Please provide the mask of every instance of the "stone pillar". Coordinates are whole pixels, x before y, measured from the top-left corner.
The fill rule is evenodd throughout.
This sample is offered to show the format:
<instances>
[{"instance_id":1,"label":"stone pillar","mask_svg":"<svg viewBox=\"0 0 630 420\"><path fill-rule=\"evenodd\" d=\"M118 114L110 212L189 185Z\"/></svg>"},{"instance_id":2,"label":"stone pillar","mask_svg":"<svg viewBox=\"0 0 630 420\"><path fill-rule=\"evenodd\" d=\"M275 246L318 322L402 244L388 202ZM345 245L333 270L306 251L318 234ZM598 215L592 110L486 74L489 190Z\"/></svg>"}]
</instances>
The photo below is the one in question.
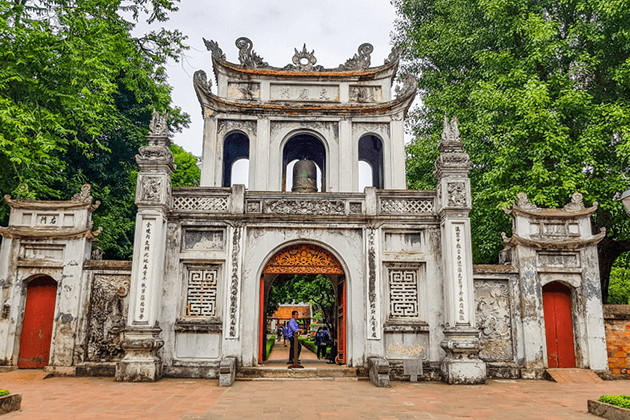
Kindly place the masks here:
<instances>
[{"instance_id":1,"label":"stone pillar","mask_svg":"<svg viewBox=\"0 0 630 420\"><path fill-rule=\"evenodd\" d=\"M137 183L136 202L138 209L136 221L128 319L121 346L125 351L125 357L117 364L116 381L149 382L160 379L162 372L162 363L156 351L165 343L159 336L161 330L158 325L164 268L167 214L171 205L171 189L170 174L174 171L173 156L169 149L170 142L166 123L167 113L160 115L155 110L150 127L152 131L148 137L148 145L140 148L136 160L140 168Z\"/></svg>"},{"instance_id":2,"label":"stone pillar","mask_svg":"<svg viewBox=\"0 0 630 420\"><path fill-rule=\"evenodd\" d=\"M437 210L441 220L442 252L444 271L445 321L444 340L440 345L447 353L442 365L442 370L445 380L451 384L485 383L486 365L478 356L480 348L479 341L479 331L475 325L474 288L472 264L472 250L469 212L471 208L472 200L468 173L471 167L468 155L462 150L456 119L449 121L445 118L442 142L439 147L440 155L437 160L435 175L438 179L437 194Z\"/></svg>"}]
</instances>

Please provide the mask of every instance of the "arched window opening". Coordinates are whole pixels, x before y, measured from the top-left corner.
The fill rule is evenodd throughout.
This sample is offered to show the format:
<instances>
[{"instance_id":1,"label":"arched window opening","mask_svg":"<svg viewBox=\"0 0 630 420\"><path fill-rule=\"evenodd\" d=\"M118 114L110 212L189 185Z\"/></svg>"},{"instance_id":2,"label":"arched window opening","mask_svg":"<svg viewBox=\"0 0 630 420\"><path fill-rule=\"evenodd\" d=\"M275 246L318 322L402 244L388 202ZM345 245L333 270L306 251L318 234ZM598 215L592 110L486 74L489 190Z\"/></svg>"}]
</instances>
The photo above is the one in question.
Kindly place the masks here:
<instances>
[{"instance_id":1,"label":"arched window opening","mask_svg":"<svg viewBox=\"0 0 630 420\"><path fill-rule=\"evenodd\" d=\"M241 184L248 188L249 172L249 159L239 159L232 164L231 177L231 182L230 186Z\"/></svg>"},{"instance_id":2,"label":"arched window opening","mask_svg":"<svg viewBox=\"0 0 630 420\"><path fill-rule=\"evenodd\" d=\"M384 188L383 181L383 145L381 139L372 135L364 135L359 141L359 151L358 155L359 161L367 162L370 165L372 174L371 182L371 186L381 189Z\"/></svg>"},{"instance_id":3,"label":"arched window opening","mask_svg":"<svg viewBox=\"0 0 630 420\"><path fill-rule=\"evenodd\" d=\"M292 174L294 165L299 161L296 159L292 161L287 165L286 173L288 174L286 181L286 191L291 191L293 186L293 179ZM318 191L322 191L322 173L319 167L317 165L316 169L317 173L317 185Z\"/></svg>"},{"instance_id":4,"label":"arched window opening","mask_svg":"<svg viewBox=\"0 0 630 420\"><path fill-rule=\"evenodd\" d=\"M232 173L235 166L235 162L245 159L249 162L249 140L247 136L240 132L234 132L225 137L223 151L223 180L222 187L229 187L233 185L232 178ZM240 166L237 169L242 170Z\"/></svg>"},{"instance_id":5,"label":"arched window opening","mask_svg":"<svg viewBox=\"0 0 630 420\"><path fill-rule=\"evenodd\" d=\"M291 191L291 187L289 187L289 182L292 187L292 179L290 183L288 178L292 178L292 166L289 170L289 164L295 161L304 159L313 161L317 165L318 179L318 191L326 191L326 152L323 142L314 136L307 134L298 134L291 138L284 147L283 152L283 170L282 174L283 178L283 186L282 191Z\"/></svg>"},{"instance_id":6,"label":"arched window opening","mask_svg":"<svg viewBox=\"0 0 630 420\"><path fill-rule=\"evenodd\" d=\"M373 187L373 172L372 167L369 162L363 160L359 160L358 164L359 174L359 191L364 191L365 187Z\"/></svg>"}]
</instances>

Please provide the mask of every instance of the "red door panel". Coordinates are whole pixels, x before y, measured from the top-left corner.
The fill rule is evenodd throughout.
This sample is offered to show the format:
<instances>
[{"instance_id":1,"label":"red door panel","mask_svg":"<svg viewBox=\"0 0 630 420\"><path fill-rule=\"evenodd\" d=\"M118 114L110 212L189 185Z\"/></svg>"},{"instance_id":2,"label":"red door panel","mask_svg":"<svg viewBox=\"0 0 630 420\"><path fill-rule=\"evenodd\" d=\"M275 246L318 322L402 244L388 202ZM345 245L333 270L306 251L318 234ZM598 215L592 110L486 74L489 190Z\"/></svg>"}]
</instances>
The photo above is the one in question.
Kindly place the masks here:
<instances>
[{"instance_id":1,"label":"red door panel","mask_svg":"<svg viewBox=\"0 0 630 420\"><path fill-rule=\"evenodd\" d=\"M266 322L265 311L265 296L264 277L261 277L260 286L260 337L259 356L258 363L261 364L263 363L265 354L266 346L266 341L265 326Z\"/></svg>"},{"instance_id":2,"label":"red door panel","mask_svg":"<svg viewBox=\"0 0 630 420\"><path fill-rule=\"evenodd\" d=\"M337 305L338 317L337 321L338 351L338 355L340 363L345 364L346 362L346 314L345 310L346 294L345 279L340 276L338 286Z\"/></svg>"},{"instance_id":3,"label":"red door panel","mask_svg":"<svg viewBox=\"0 0 630 420\"><path fill-rule=\"evenodd\" d=\"M571 368L576 367L576 365L573 330L571 310L571 292L569 288L557 282L553 282L543 287L543 302L547 348L548 362L549 368Z\"/></svg>"},{"instance_id":4,"label":"red door panel","mask_svg":"<svg viewBox=\"0 0 630 420\"><path fill-rule=\"evenodd\" d=\"M27 289L27 294L26 305L20 342L20 347L18 363L18 368L32 368L30 369L42 368L48 365L52 335L57 287L56 281L49 277L41 277L29 282Z\"/></svg>"}]
</instances>

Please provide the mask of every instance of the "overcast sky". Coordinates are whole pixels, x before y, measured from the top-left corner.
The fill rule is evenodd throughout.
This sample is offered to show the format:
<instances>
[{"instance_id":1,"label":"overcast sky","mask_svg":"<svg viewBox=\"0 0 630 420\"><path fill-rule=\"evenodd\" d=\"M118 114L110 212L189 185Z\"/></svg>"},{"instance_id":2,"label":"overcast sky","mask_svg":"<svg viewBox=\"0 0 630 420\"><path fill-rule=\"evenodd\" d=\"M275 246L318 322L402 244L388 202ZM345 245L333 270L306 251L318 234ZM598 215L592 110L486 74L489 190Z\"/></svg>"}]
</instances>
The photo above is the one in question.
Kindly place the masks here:
<instances>
[{"instance_id":1,"label":"overcast sky","mask_svg":"<svg viewBox=\"0 0 630 420\"><path fill-rule=\"evenodd\" d=\"M230 1L208 0L183 0L179 5L179 11L171 14L169 21L162 25L168 29L178 29L188 36L187 43L191 48L186 53L182 62L170 64L167 70L169 83L173 86L172 98L175 106L180 107L192 117L190 128L175 134L174 141L195 155L202 156L202 124L201 109L193 88L192 77L195 70L204 69L213 83L211 56L204 46L202 37L217 41L231 63L238 63L238 51L234 44L238 37L245 36L252 40L254 49L270 66L283 67L291 62L295 47L300 51L305 42L309 51L314 50L317 63L327 68L335 67L352 57L361 43L368 42L373 45L372 66L382 65L391 50L391 34L395 17L395 7L387 0L321 0L317 1L287 0L234 0ZM139 24L138 30L144 30Z\"/></svg>"}]
</instances>

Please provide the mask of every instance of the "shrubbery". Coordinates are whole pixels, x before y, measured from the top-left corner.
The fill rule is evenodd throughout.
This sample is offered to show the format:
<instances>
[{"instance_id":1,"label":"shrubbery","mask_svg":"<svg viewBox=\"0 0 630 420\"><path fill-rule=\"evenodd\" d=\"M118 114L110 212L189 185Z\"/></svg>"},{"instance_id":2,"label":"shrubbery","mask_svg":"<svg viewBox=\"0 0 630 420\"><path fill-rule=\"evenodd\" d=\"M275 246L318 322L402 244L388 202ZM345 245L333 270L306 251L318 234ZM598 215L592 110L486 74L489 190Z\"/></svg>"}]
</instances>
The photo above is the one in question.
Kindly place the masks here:
<instances>
[{"instance_id":1,"label":"shrubbery","mask_svg":"<svg viewBox=\"0 0 630 420\"><path fill-rule=\"evenodd\" d=\"M623 408L630 409L630 395L609 395L607 396L601 396L598 401L619 407Z\"/></svg>"},{"instance_id":2,"label":"shrubbery","mask_svg":"<svg viewBox=\"0 0 630 420\"><path fill-rule=\"evenodd\" d=\"M9 391L5 390L0 390L0 397L5 396L9 394Z\"/></svg>"}]
</instances>

